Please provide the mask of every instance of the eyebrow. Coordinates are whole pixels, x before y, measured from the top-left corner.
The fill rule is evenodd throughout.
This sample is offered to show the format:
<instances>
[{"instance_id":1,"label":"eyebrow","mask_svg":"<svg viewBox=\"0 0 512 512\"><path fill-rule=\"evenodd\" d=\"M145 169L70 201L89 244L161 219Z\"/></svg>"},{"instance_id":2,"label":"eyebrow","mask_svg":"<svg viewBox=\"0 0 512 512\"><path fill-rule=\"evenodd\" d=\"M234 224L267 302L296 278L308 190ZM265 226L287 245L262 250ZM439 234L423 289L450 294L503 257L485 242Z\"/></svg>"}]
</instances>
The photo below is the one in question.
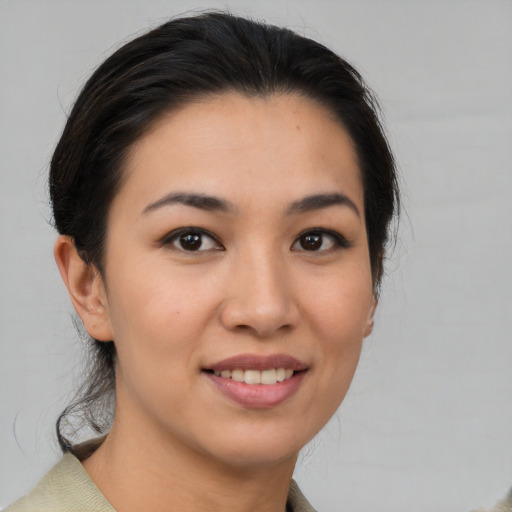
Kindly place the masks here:
<instances>
[{"instance_id":1,"label":"eyebrow","mask_svg":"<svg viewBox=\"0 0 512 512\"><path fill-rule=\"evenodd\" d=\"M329 194L317 194L308 196L292 203L287 212L289 214L301 213L318 210L332 206L345 206L349 208L359 217L361 217L361 213L355 203L346 195L339 193L331 193Z\"/></svg>"},{"instance_id":2,"label":"eyebrow","mask_svg":"<svg viewBox=\"0 0 512 512\"><path fill-rule=\"evenodd\" d=\"M228 201L212 196L195 193L178 192L168 194L145 207L143 213L153 211L163 207L175 204L181 204L207 211L231 212L236 211L236 207ZM339 193L327 193L310 195L292 203L287 211L288 215L299 213L303 213L327 208L331 206L345 206L350 208L359 217L361 217L360 211L354 202L346 195Z\"/></svg>"},{"instance_id":3,"label":"eyebrow","mask_svg":"<svg viewBox=\"0 0 512 512\"><path fill-rule=\"evenodd\" d=\"M212 196L194 193L177 192L179 193L171 193L146 206L142 213L153 211L162 207L174 204L181 204L193 207L207 211L215 211L228 212L236 210L233 204L225 200Z\"/></svg>"}]
</instances>

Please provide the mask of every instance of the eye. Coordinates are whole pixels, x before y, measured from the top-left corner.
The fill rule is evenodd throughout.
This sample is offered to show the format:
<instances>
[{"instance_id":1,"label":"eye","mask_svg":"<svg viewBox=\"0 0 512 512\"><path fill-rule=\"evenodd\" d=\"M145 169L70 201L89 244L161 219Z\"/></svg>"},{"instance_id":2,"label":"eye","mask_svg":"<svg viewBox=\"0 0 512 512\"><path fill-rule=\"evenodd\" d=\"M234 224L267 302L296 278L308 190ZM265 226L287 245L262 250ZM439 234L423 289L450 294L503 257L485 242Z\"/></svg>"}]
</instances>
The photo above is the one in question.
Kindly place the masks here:
<instances>
[{"instance_id":1,"label":"eye","mask_svg":"<svg viewBox=\"0 0 512 512\"><path fill-rule=\"evenodd\" d=\"M350 247L350 243L341 234L331 230L319 229L315 229L302 232L292 245L292 250L297 250L313 252L319 252L330 251L342 248L346 248Z\"/></svg>"},{"instance_id":2,"label":"eye","mask_svg":"<svg viewBox=\"0 0 512 512\"><path fill-rule=\"evenodd\" d=\"M196 228L183 228L172 232L165 237L162 241L163 245L170 245L177 250L191 252L199 252L217 250L223 250L223 247L217 239L211 234L205 230Z\"/></svg>"}]
</instances>

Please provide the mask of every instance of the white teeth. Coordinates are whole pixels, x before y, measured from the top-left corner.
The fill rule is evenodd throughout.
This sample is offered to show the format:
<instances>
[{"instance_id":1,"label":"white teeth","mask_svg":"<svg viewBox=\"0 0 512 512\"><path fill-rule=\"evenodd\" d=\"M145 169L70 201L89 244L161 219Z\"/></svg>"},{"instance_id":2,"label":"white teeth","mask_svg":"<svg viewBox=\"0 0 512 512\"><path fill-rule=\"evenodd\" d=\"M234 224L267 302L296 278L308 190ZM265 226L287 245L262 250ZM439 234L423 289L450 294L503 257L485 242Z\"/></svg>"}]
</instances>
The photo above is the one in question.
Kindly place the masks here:
<instances>
[{"instance_id":1,"label":"white teeth","mask_svg":"<svg viewBox=\"0 0 512 512\"><path fill-rule=\"evenodd\" d=\"M261 383L269 385L276 384L277 380L277 376L276 375L277 373L275 369L269 369L271 370L266 370L261 372Z\"/></svg>"},{"instance_id":2,"label":"white teeth","mask_svg":"<svg viewBox=\"0 0 512 512\"><path fill-rule=\"evenodd\" d=\"M279 368L275 369L270 369L262 371L254 370L246 370L238 369L231 371L230 370L214 371L214 374L223 378L230 378L235 381L240 382L244 382L248 384L259 384L272 385L283 381L292 377L294 372L292 369Z\"/></svg>"},{"instance_id":3,"label":"white teeth","mask_svg":"<svg viewBox=\"0 0 512 512\"><path fill-rule=\"evenodd\" d=\"M244 377L244 381L249 384L260 384L261 382L261 372L256 370L246 370L245 373Z\"/></svg>"},{"instance_id":4,"label":"white teeth","mask_svg":"<svg viewBox=\"0 0 512 512\"><path fill-rule=\"evenodd\" d=\"M232 379L238 382L244 382L244 371L240 369L236 370L233 370L231 373L231 379Z\"/></svg>"}]
</instances>

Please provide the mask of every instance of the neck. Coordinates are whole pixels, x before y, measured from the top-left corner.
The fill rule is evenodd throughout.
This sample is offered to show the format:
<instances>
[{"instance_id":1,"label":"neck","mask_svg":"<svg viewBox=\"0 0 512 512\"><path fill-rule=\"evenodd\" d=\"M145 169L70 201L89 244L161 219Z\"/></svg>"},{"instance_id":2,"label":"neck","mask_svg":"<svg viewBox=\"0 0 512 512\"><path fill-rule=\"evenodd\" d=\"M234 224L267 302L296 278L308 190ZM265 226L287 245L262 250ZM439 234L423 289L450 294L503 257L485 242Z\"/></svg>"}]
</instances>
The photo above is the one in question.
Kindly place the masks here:
<instances>
[{"instance_id":1,"label":"neck","mask_svg":"<svg viewBox=\"0 0 512 512\"><path fill-rule=\"evenodd\" d=\"M263 511L268 512L285 512L288 490L297 456L264 466L232 465L224 461L219 461L164 435L156 435L149 429L125 429L123 422L116 419L111 432L100 447L82 463L92 479L107 499L118 512L128 512L144 510L152 510L156 512L170 512L186 510L192 512L227 510L231 512Z\"/></svg>"}]
</instances>

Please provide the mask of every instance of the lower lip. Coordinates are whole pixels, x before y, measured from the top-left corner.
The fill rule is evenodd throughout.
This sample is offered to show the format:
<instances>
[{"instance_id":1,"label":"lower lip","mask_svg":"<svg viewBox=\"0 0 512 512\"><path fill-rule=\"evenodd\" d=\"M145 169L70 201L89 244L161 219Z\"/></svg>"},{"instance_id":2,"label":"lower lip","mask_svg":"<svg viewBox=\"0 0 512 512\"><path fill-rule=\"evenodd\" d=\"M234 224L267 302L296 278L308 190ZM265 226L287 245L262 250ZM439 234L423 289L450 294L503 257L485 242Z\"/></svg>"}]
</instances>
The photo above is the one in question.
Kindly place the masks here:
<instances>
[{"instance_id":1,"label":"lower lip","mask_svg":"<svg viewBox=\"0 0 512 512\"><path fill-rule=\"evenodd\" d=\"M296 373L290 378L278 383L269 385L263 384L248 384L244 382L238 382L232 379L220 377L210 373L204 373L216 387L219 391L232 400L245 407L261 409L274 407L284 402L296 393L306 372L302 371Z\"/></svg>"}]
</instances>

